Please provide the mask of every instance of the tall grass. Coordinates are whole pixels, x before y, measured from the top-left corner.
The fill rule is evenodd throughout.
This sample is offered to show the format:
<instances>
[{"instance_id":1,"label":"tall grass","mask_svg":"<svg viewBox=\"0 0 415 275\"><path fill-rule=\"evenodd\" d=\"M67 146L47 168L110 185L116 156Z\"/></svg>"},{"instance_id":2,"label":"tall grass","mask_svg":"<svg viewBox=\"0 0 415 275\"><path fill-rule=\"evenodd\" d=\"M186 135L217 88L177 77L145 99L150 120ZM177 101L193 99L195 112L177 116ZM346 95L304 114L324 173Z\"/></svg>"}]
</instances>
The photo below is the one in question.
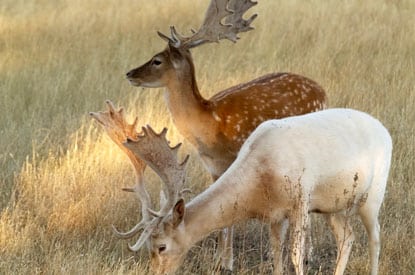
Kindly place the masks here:
<instances>
[{"instance_id":1,"label":"tall grass","mask_svg":"<svg viewBox=\"0 0 415 275\"><path fill-rule=\"evenodd\" d=\"M32 1L3 0L0 9L0 175L1 184L0 205L0 273L20 274L35 273L147 273L147 259L145 253L136 255L127 251L125 242L116 239L109 230L112 222L121 228L130 227L139 218L139 205L133 196L121 192L120 187L133 184L133 174L126 158L88 117L87 112L102 109L104 100L110 99L123 106L133 115L138 115L141 124L150 123L158 129L169 127L169 138L174 142L183 141L171 121L159 90L132 88L124 79L124 72L142 63L166 45L156 35L155 30L167 31L169 25L174 24L181 30L196 28L202 20L207 1L182 0L178 1L145 1L141 0L111 1L50 0ZM206 97L222 89L271 71L291 71L308 76L320 83L327 90L331 106L349 107L365 111L379 118L391 132L395 144L391 174L381 215L382 243L380 274L411 274L415 272L415 184L414 146L415 116L415 2L387 0L348 1L332 0L286 1L260 1L254 11L260 14L254 24L257 30L242 35L237 44L225 42L201 47L193 50L199 86ZM238 225L236 271L242 274L261 273L268 274L271 268L267 254L268 245L266 227L251 223ZM325 274L332 269L335 259L334 239L316 215L313 225L314 258L309 273ZM212 273L214 241L208 237L190 252L181 273ZM358 236L347 269L348 274L368 274L367 239L361 224L357 222ZM192 152L188 184L197 193L209 185L209 179L192 147L185 143L183 151ZM148 171L152 193L156 195L159 183L156 176Z\"/></svg>"}]
</instances>

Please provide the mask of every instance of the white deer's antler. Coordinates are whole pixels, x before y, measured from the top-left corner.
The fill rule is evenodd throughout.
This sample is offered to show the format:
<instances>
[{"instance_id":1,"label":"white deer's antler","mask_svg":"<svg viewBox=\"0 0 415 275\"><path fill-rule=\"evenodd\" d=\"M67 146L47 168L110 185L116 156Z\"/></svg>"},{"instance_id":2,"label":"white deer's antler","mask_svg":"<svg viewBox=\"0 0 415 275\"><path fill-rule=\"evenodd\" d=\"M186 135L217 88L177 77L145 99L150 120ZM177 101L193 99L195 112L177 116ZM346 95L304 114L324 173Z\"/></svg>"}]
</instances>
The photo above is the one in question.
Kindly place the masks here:
<instances>
[{"instance_id":1,"label":"white deer's antler","mask_svg":"<svg viewBox=\"0 0 415 275\"><path fill-rule=\"evenodd\" d=\"M139 135L136 129L138 119L136 117L133 123L129 124L126 120L123 108L121 108L117 111L112 102L108 100L106 102L109 110L102 112L90 112L90 114L103 128L108 135L127 155L133 165L136 175L136 184L131 188L122 188L125 191L135 192L140 200L142 208L142 222L143 224L151 219L150 212L151 214L151 202L150 197L145 189L143 176L146 166L145 162L135 155L123 145L128 139L136 139ZM130 231L128 235L118 234L117 235L122 238L126 238L132 234ZM137 228L135 231L136 234L140 228Z\"/></svg>"},{"instance_id":2,"label":"white deer's antler","mask_svg":"<svg viewBox=\"0 0 415 275\"><path fill-rule=\"evenodd\" d=\"M136 139L139 134L136 130L138 120L137 116L132 124L130 124L126 121L125 116L124 109L120 108L118 112L111 101L107 100L106 103L108 107L108 110L103 112L90 112L90 115L103 127L105 131L112 140L127 154L131 161L136 171L137 177L142 178L143 173L146 166L145 162L138 158L134 155L122 145L129 139Z\"/></svg>"},{"instance_id":3,"label":"white deer's antler","mask_svg":"<svg viewBox=\"0 0 415 275\"><path fill-rule=\"evenodd\" d=\"M137 156L139 156L149 166L155 171L165 184L166 199L159 212L153 214L156 216L165 216L178 200L181 196L183 186L185 182L185 170L189 155L186 156L183 162L179 163L177 154L181 144L180 143L171 148L166 138L167 128L164 128L161 133L157 134L148 124L146 127L142 127L143 135L138 136L138 139L134 140L129 139L124 145L127 148Z\"/></svg>"},{"instance_id":4,"label":"white deer's antler","mask_svg":"<svg viewBox=\"0 0 415 275\"><path fill-rule=\"evenodd\" d=\"M166 137L167 128L164 128L161 133L157 134L150 126L142 127L143 135L138 136L136 140L128 139L124 146L136 156L140 158L158 174L164 183L165 187L165 193L161 192L161 203L159 212L150 211L153 217L151 221L142 221L131 230L125 233L121 233L116 230L115 231L118 236L127 238L134 235L138 231L144 227L143 233L134 245L129 247L130 250L135 251L139 250L149 237L156 227L167 215L181 197L184 190L182 190L185 180L185 170L189 155L186 156L183 162L178 162L177 152L181 145L180 143L174 147L170 147Z\"/></svg>"},{"instance_id":5,"label":"white deer's antler","mask_svg":"<svg viewBox=\"0 0 415 275\"><path fill-rule=\"evenodd\" d=\"M130 238L137 234L140 230L143 230L141 236L133 246L128 246L131 250L136 251L142 247L157 225L169 212L187 189L183 189L185 181L185 168L190 155L187 155L183 161L179 163L177 154L181 143L171 148L166 138L167 128L164 128L161 133L157 134L150 126L142 127L142 134L138 134L135 129L137 122L137 118L132 125L126 122L124 113L122 108L116 112L114 106L110 101L106 101L109 108L107 112L90 113L104 128L113 141L122 148L123 151L127 153L135 168L137 176L137 183L133 189L129 188L124 190L136 192L142 204L142 220L130 230L124 233L119 231L113 226L114 233L119 237L125 239ZM165 187L165 192L161 191L161 202L159 211L152 210L150 198L145 188L143 178L143 173L146 165L150 166L160 177L164 183Z\"/></svg>"},{"instance_id":6,"label":"white deer's antler","mask_svg":"<svg viewBox=\"0 0 415 275\"><path fill-rule=\"evenodd\" d=\"M258 3L251 0L212 0L210 3L205 15L204 21L198 31L192 31L193 35L186 37L179 34L176 30L174 26L170 26L171 32L171 38L159 32L158 33L160 37L168 41L170 45L176 48L185 48L189 49L205 43L216 42L223 39L227 39L235 43L240 38L236 35L241 32L245 32L254 29L250 25L257 16L257 14L252 15L248 20L243 18L243 14L249 9Z\"/></svg>"}]
</instances>

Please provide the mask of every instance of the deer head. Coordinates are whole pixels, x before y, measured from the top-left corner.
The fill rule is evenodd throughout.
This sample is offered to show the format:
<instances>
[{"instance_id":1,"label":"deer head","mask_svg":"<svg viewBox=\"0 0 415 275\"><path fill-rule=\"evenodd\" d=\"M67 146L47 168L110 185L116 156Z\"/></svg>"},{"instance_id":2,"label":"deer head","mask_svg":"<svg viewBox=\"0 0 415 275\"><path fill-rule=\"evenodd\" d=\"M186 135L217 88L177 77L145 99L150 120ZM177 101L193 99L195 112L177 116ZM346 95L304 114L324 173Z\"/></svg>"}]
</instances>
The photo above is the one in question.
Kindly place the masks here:
<instances>
[{"instance_id":1,"label":"deer head","mask_svg":"<svg viewBox=\"0 0 415 275\"><path fill-rule=\"evenodd\" d=\"M250 25L257 15L253 15L247 20L243 19L243 14L250 8L257 3L250 0L212 0L206 12L205 18L201 26L197 32L192 30L193 34L187 37L180 35L173 25L170 29L171 31L171 38L159 32L158 35L168 43L167 48L154 56L145 64L127 73L127 78L132 85L146 87L162 87L167 86L170 79L177 76L181 77L189 75L194 75L194 68L192 59L190 53L190 49L206 43L219 42L218 40L227 39L235 43L239 38L238 33L245 32L253 29Z\"/></svg>"},{"instance_id":2,"label":"deer head","mask_svg":"<svg viewBox=\"0 0 415 275\"><path fill-rule=\"evenodd\" d=\"M175 205L172 210L172 212L161 221L154 230L150 237L151 265L151 270L156 274L172 274L180 265L184 257L192 245L187 235L183 221L185 213L185 204L183 199L180 199Z\"/></svg>"}]
</instances>

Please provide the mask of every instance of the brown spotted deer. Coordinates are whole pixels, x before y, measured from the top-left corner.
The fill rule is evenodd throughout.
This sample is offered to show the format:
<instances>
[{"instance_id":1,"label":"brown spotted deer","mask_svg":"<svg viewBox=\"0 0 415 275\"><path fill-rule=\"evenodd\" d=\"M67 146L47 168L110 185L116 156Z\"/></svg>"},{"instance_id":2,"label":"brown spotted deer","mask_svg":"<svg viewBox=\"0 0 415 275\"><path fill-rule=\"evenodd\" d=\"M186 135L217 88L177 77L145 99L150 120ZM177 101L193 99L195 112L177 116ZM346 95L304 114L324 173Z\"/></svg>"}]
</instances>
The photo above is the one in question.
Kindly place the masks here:
<instances>
[{"instance_id":1,"label":"brown spotted deer","mask_svg":"<svg viewBox=\"0 0 415 275\"><path fill-rule=\"evenodd\" d=\"M166 87L165 98L174 122L179 131L197 150L206 167L214 180L224 173L237 156L240 148L248 136L261 122L271 119L299 115L320 110L326 108L326 95L323 89L315 82L305 77L290 73L272 73L221 91L209 99L204 98L200 92L196 81L195 70L190 50L195 47L225 39L236 42L238 38L238 33L245 32L253 29L250 25L257 15L244 19L243 14L257 3L250 0L212 0L209 5L202 26L190 36L186 37L179 34L175 28L171 26L171 37L158 33L160 37L167 41L167 47L161 52L155 55L145 64L128 72L126 77L132 85L151 88ZM232 230L225 230L221 236L218 255L222 256L222 268L232 270Z\"/></svg>"},{"instance_id":2,"label":"brown spotted deer","mask_svg":"<svg viewBox=\"0 0 415 275\"><path fill-rule=\"evenodd\" d=\"M123 145L130 154L142 160L159 174L165 183L167 196L159 212L148 209L152 217L142 221L127 233L116 232L121 237L130 237L142 230L140 238L130 249L137 250L147 242L151 252L151 268L157 274L172 274L179 266L187 252L195 243L214 231L248 219L257 218L271 224L271 242L274 254L274 274L284 274L281 255L288 223L290 225L291 257L297 274L303 274L304 237L308 228L310 212L320 213L326 218L335 236L337 246L336 275L344 273L354 239L350 218L355 215L359 216L368 234L368 240L371 275L377 274L380 245L380 230L378 216L384 195L391 162L392 140L386 128L376 119L365 113L350 109L331 109L309 114L264 122L256 129L243 145L237 158L227 170L213 185L186 204L182 198L186 160L180 164L177 157L177 147L171 148L165 137L166 129L157 135L150 127L143 128L144 134L128 140Z\"/></svg>"}]
</instances>

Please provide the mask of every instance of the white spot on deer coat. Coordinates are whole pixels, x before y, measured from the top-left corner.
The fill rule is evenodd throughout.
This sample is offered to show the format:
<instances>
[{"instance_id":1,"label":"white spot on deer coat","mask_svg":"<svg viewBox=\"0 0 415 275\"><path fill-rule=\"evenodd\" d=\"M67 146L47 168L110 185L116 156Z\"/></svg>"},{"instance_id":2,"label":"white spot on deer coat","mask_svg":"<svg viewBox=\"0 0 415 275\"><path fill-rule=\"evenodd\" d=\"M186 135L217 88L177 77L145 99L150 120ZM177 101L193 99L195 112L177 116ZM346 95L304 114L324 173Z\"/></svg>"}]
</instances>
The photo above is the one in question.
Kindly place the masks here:
<instances>
[{"instance_id":1,"label":"white spot on deer coat","mask_svg":"<svg viewBox=\"0 0 415 275\"><path fill-rule=\"evenodd\" d=\"M221 119L216 112L212 112L212 114L215 120L219 122L221 121Z\"/></svg>"}]
</instances>

